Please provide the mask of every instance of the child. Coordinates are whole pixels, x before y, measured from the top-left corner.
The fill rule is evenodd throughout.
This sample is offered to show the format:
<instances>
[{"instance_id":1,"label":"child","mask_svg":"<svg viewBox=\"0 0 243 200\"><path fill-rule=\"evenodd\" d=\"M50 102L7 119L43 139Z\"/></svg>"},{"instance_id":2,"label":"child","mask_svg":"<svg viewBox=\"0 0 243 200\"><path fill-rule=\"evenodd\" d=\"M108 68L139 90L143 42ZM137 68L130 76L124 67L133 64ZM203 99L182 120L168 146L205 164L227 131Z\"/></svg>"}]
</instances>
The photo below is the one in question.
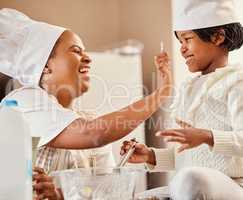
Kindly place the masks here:
<instances>
[{"instance_id":1,"label":"child","mask_svg":"<svg viewBox=\"0 0 243 200\"><path fill-rule=\"evenodd\" d=\"M229 0L213 0L209 1L201 0L189 0L185 1L177 0L175 3L176 9L174 29L177 38L181 44L181 54L185 58L187 66L191 73L201 72L201 74L184 83L181 87L179 97L173 104L172 120L175 119L180 128L175 126L171 129L158 132L157 136L162 137L169 142L175 142L180 144L179 148L173 148L157 149L149 148L142 144L136 144L136 149L134 154L130 157L130 162L135 163L146 162L151 170L160 171L176 170L177 173L169 185L169 191L170 195L173 200L204 200L208 199L213 200L238 200L243 199L243 178L243 75L242 66L232 66L228 64L228 55L230 51L240 48L243 42L243 29L241 25L234 15L233 5L233 1ZM131 142L125 141L120 154L124 154L130 146Z\"/></svg>"},{"instance_id":2,"label":"child","mask_svg":"<svg viewBox=\"0 0 243 200\"><path fill-rule=\"evenodd\" d=\"M127 135L145 120L149 118L159 107L169 94L170 90L166 85L170 84L170 75L165 72L161 69L164 80L165 87L162 86L150 95L122 109L97 118L88 120L87 118L70 109L71 104L73 99L81 95L89 89L89 72L91 60L84 50L85 49L81 39L73 32L64 28L33 20L24 15L24 14L12 9L0 9L0 72L1 72L19 81L22 87L11 92L4 99L13 99L17 100L18 104L17 110L23 113L24 117L29 125L32 136L37 134L41 134L39 145L41 151L38 157L40 162L45 169L53 169L53 161L57 154L57 149L84 149L101 147L119 139ZM38 179L42 188L38 190L40 198L49 198L50 190L43 192L43 186L48 187L48 184L41 184L50 178L43 176L43 171L39 169L35 169L43 179Z\"/></svg>"}]
</instances>

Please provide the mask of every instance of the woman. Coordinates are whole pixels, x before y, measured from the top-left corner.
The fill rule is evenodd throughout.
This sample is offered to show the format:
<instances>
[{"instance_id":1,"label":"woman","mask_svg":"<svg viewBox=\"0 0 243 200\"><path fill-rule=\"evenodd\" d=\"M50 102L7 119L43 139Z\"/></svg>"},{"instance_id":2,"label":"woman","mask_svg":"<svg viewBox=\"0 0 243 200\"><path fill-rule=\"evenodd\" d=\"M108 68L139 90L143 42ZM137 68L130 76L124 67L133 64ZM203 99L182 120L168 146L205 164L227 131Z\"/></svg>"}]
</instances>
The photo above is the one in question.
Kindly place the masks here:
<instances>
[{"instance_id":1,"label":"woman","mask_svg":"<svg viewBox=\"0 0 243 200\"><path fill-rule=\"evenodd\" d=\"M122 109L91 120L88 120L69 109L69 107L73 99L83 94L89 87L89 71L91 60L85 52L85 49L81 39L73 32L64 28L32 20L23 14L15 10L9 9L2 9L0 12L0 33L5 36L0 38L0 72L4 73L18 80L22 87L10 93L5 99L14 99L18 101L18 111L22 112L27 122L30 126L31 135L38 133L42 134L39 144L49 156L57 149L82 149L102 147L127 135L155 112L170 93L169 85L171 80L170 69L160 68L164 79L164 87L162 86L150 95ZM48 158L48 162L44 162L44 167L48 168L51 160ZM46 191L41 198L49 197L49 190ZM163 61L165 55L161 55L160 60ZM43 171L36 170L41 176ZM38 181L44 181L40 177ZM38 192L44 192L41 188ZM43 156L47 156L44 152Z\"/></svg>"}]
</instances>

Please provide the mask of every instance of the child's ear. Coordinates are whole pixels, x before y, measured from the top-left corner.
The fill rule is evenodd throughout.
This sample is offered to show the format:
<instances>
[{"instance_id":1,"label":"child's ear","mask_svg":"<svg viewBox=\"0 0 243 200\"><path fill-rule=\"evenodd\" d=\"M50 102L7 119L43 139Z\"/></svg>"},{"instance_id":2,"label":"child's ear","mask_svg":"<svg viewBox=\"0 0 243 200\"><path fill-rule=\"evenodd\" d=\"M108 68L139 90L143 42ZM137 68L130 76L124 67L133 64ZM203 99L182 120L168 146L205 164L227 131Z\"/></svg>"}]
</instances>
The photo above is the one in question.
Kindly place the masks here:
<instances>
[{"instance_id":1,"label":"child's ear","mask_svg":"<svg viewBox=\"0 0 243 200\"><path fill-rule=\"evenodd\" d=\"M220 46L225 40L225 31L222 29L218 30L215 34L214 32L213 36L211 36L211 42L217 46Z\"/></svg>"}]
</instances>

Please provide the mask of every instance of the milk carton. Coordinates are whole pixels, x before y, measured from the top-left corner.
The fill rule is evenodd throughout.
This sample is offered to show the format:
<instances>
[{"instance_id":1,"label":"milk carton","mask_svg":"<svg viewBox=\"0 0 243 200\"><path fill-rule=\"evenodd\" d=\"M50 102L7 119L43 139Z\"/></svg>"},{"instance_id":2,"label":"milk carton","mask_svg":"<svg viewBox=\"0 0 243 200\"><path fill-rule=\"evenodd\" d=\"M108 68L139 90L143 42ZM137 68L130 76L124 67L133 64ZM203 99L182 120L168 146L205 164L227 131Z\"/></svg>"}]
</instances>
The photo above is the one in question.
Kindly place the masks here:
<instances>
[{"instance_id":1,"label":"milk carton","mask_svg":"<svg viewBox=\"0 0 243 200\"><path fill-rule=\"evenodd\" d=\"M28 126L25 122L22 113L17 111L17 102L14 100L8 100L1 103L0 108L0 173L0 200L32 200L32 153L31 138Z\"/></svg>"}]
</instances>

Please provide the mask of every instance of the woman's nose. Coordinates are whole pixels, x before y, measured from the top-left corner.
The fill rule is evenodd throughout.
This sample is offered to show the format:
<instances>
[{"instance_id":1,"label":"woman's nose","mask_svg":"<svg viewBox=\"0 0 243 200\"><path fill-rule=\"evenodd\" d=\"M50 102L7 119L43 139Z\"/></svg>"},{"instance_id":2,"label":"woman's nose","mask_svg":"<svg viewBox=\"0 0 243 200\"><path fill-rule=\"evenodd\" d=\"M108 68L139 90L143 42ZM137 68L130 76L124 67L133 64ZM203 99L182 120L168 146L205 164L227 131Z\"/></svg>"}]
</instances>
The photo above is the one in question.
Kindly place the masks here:
<instances>
[{"instance_id":1,"label":"woman's nose","mask_svg":"<svg viewBox=\"0 0 243 200\"><path fill-rule=\"evenodd\" d=\"M83 54L82 59L81 57L81 62L86 63L88 64L92 62L91 58L86 54Z\"/></svg>"}]
</instances>

